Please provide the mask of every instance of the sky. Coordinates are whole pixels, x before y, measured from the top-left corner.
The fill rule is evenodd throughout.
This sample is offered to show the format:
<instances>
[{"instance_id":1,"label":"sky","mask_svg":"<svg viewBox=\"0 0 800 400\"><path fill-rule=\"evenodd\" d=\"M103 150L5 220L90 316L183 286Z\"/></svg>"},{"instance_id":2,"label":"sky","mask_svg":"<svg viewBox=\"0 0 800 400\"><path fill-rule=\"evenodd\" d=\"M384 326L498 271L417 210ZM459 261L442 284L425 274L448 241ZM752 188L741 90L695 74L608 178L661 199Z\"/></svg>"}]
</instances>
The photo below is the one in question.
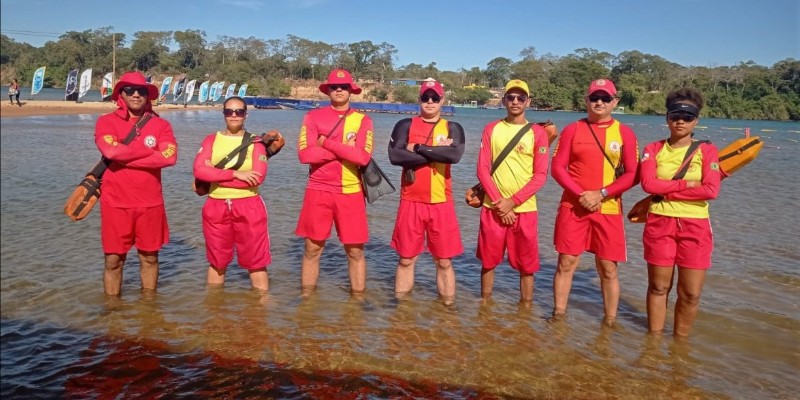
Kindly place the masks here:
<instances>
[{"instance_id":1,"label":"sky","mask_svg":"<svg viewBox=\"0 0 800 400\"><path fill-rule=\"evenodd\" d=\"M17 41L39 47L69 31L79 32L107 27L127 35L126 48L137 31L170 31L203 30L209 43L223 36L244 38L285 39L289 35L330 44L372 41L375 45L385 42L397 48L396 67L413 63L425 66L433 62L439 70L454 71L476 67L484 69L488 62L499 56L519 62L522 49L534 47L537 55L567 56L582 47L615 54L634 50L658 56L684 66L731 66L750 61L768 67L787 58L800 59L800 0L686 0L656 1L640 0L594 1L576 0L548 1L525 0L397 1L365 0L239 0L140 1L88 0L3 0L0 4L0 32Z\"/></svg>"}]
</instances>

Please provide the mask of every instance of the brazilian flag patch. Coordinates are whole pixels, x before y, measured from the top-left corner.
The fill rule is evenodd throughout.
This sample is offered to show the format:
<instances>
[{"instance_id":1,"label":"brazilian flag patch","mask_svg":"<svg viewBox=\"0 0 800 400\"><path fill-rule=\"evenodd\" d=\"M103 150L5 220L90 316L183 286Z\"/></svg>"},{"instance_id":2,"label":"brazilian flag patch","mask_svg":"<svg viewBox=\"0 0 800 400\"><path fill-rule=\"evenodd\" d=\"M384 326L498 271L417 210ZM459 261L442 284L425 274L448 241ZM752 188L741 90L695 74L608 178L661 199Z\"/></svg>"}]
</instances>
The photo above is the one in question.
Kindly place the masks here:
<instances>
[{"instance_id":1,"label":"brazilian flag patch","mask_svg":"<svg viewBox=\"0 0 800 400\"><path fill-rule=\"evenodd\" d=\"M267 156L265 155L260 155L259 160L259 161L266 162L267 162Z\"/></svg>"},{"instance_id":2,"label":"brazilian flag patch","mask_svg":"<svg viewBox=\"0 0 800 400\"><path fill-rule=\"evenodd\" d=\"M547 148L545 147L540 147L538 151L539 154L546 154L547 152Z\"/></svg>"},{"instance_id":3,"label":"brazilian flag patch","mask_svg":"<svg viewBox=\"0 0 800 400\"><path fill-rule=\"evenodd\" d=\"M710 168L715 171L719 171L719 164L717 163L711 163Z\"/></svg>"}]
</instances>

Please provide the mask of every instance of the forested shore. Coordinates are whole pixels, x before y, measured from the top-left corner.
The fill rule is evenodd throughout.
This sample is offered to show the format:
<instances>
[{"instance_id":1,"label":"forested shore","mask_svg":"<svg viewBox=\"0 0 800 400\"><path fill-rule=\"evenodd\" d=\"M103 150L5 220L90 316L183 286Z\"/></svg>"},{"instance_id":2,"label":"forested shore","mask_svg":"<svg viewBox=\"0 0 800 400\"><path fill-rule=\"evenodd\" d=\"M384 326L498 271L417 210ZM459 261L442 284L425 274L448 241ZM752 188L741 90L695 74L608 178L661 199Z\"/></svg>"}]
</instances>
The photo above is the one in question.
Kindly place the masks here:
<instances>
[{"instance_id":1,"label":"forested shore","mask_svg":"<svg viewBox=\"0 0 800 400\"><path fill-rule=\"evenodd\" d=\"M648 114L663 114L666 93L678 87L691 86L703 92L707 100L704 117L770 120L800 120L800 61L792 58L783 59L771 66L762 66L748 60L732 66L683 66L658 56L633 50L613 54L589 48L580 48L568 55L538 54L534 45L521 49L519 54L487 60L486 65L452 71L440 70L434 60L425 65L419 64L396 65L397 49L390 42L374 43L368 40L352 43L325 43L290 35L283 39L222 37L210 41L203 30L169 31L138 31L130 37L122 33L114 33L112 26L79 32L70 31L38 48L0 34L0 74L5 83L16 77L24 86L29 85L36 67L47 66L44 87L63 87L69 70L91 68L96 72L92 87L99 87L102 75L115 69L118 75L127 70L138 70L152 76L155 84L166 76L186 75L190 79L248 83L248 95L285 97L291 94L294 81L322 81L333 67L347 68L363 84L367 101L417 102L414 87L392 84L393 80L419 80L431 77L443 82L451 102L489 104L497 101L492 89L499 88L511 77L526 80L532 87L533 107L550 110L583 110L583 94L589 81L606 76L616 83L625 113Z\"/></svg>"}]
</instances>

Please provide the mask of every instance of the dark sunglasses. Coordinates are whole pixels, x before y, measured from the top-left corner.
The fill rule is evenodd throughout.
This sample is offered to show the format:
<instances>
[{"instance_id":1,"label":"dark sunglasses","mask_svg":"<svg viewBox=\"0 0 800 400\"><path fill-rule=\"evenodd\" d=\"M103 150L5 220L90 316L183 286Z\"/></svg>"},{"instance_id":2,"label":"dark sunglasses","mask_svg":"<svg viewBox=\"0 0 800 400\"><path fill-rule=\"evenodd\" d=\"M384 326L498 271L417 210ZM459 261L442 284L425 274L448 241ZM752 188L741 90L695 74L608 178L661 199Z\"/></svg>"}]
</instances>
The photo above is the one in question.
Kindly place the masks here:
<instances>
[{"instance_id":1,"label":"dark sunglasses","mask_svg":"<svg viewBox=\"0 0 800 400\"><path fill-rule=\"evenodd\" d=\"M129 96L132 96L133 94L138 92L140 96L147 96L148 94L148 89L147 87L135 86L126 86L122 88L122 92Z\"/></svg>"},{"instance_id":2,"label":"dark sunglasses","mask_svg":"<svg viewBox=\"0 0 800 400\"><path fill-rule=\"evenodd\" d=\"M247 111L246 109L232 109L226 108L222 110L225 117L230 117L234 115L234 114L238 117L243 117L246 115Z\"/></svg>"},{"instance_id":3,"label":"dark sunglasses","mask_svg":"<svg viewBox=\"0 0 800 400\"><path fill-rule=\"evenodd\" d=\"M610 96L590 95L588 98L589 102L594 103L598 101L599 100L603 102L604 103L610 103L614 98Z\"/></svg>"},{"instance_id":4,"label":"dark sunglasses","mask_svg":"<svg viewBox=\"0 0 800 400\"><path fill-rule=\"evenodd\" d=\"M667 117L671 122L676 122L680 120L682 120L689 123L694 121L694 120L698 117L692 114L682 113L674 113L672 114L668 114Z\"/></svg>"},{"instance_id":5,"label":"dark sunglasses","mask_svg":"<svg viewBox=\"0 0 800 400\"><path fill-rule=\"evenodd\" d=\"M347 91L351 90L350 89L350 85L346 84L336 84L332 85L328 85L329 91L335 91L339 89Z\"/></svg>"},{"instance_id":6,"label":"dark sunglasses","mask_svg":"<svg viewBox=\"0 0 800 400\"><path fill-rule=\"evenodd\" d=\"M426 103L430 100L431 100L435 103L437 103L441 100L440 96L435 94L433 95L424 94L420 96L420 102L425 103Z\"/></svg>"},{"instance_id":7,"label":"dark sunglasses","mask_svg":"<svg viewBox=\"0 0 800 400\"><path fill-rule=\"evenodd\" d=\"M517 100L521 103L523 103L528 100L528 96L524 95L515 95L507 94L509 95L505 95L505 98L506 102L511 103L515 100Z\"/></svg>"}]
</instances>

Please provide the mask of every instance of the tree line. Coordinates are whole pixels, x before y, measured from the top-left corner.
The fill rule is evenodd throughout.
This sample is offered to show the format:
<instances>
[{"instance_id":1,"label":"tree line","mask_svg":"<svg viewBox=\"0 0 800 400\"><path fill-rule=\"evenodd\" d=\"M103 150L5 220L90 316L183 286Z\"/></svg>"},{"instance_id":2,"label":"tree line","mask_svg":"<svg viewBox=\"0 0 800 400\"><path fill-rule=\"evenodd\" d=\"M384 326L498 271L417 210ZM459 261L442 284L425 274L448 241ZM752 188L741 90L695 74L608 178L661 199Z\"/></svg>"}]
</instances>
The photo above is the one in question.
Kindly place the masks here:
<instances>
[{"instance_id":1,"label":"tree line","mask_svg":"<svg viewBox=\"0 0 800 400\"><path fill-rule=\"evenodd\" d=\"M588 82L599 77L611 78L620 92L620 105L628 113L663 114L665 96L669 91L684 86L693 86L705 94L707 103L703 116L736 119L800 120L800 61L788 57L768 67L749 61L733 66L686 67L657 56L632 50L615 55L589 48L581 48L568 55L538 54L532 45L521 50L516 61L506 57L498 57L488 61L485 68L475 67L453 71L441 71L435 63L396 65L397 49L391 44L368 41L331 44L290 35L283 39L244 38L221 36L210 42L203 30L167 31L138 31L129 39L124 33L115 33L112 26L82 32L70 31L38 48L0 34L0 69L5 80L17 77L23 84L30 81L36 67L47 66L45 87L64 87L68 70L92 68L101 76L116 66L118 76L122 71L135 70L158 77L186 74L191 79L249 83L248 94L273 97L286 97L291 93L292 82L299 80L322 81L333 68L346 68L365 85L367 100L380 101L417 102L414 88L390 84L393 79L421 80L432 76L447 87L449 100L456 103L491 102L497 95L491 89L500 88L511 78L523 79L532 86L532 107L549 110L584 110L583 98Z\"/></svg>"}]
</instances>

